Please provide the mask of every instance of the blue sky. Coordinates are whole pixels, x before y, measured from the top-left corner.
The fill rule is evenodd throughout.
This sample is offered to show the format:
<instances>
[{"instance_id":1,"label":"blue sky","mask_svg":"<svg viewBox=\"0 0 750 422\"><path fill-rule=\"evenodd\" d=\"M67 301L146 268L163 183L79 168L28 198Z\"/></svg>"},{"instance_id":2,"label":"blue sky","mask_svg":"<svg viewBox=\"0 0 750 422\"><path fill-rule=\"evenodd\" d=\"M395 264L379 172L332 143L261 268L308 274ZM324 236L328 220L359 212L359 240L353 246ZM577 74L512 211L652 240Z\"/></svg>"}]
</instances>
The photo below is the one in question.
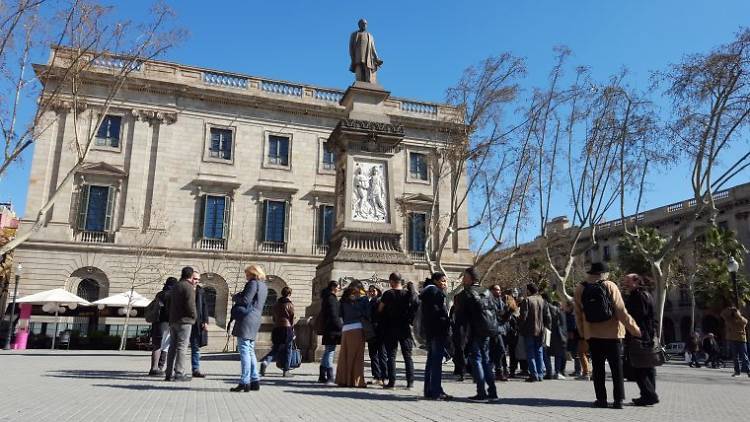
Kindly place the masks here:
<instances>
[{"instance_id":1,"label":"blue sky","mask_svg":"<svg viewBox=\"0 0 750 422\"><path fill-rule=\"evenodd\" d=\"M650 71L661 69L688 53L705 51L731 39L740 26L749 24L750 2L746 0L701 1L695 0L631 0L445 1L402 1L349 2L328 0L308 1L168 1L177 11L179 24L190 32L188 39L167 54L165 59L187 64L324 86L344 88L353 81L348 69L347 41L360 16L369 20L369 29L375 36L378 50L385 63L378 75L380 83L397 96L442 102L446 88L456 83L464 68L490 55L506 51L527 58L529 71L525 87L543 85L553 59L552 47L563 43L573 50L572 63L592 66L594 76L602 79L626 65L632 73L629 83L637 87L646 87ZM652 177L652 184L643 204L649 208L680 200L690 195L687 173L679 164ZM31 154L30 149L0 182L0 200L12 200L19 214L24 215L27 184ZM142 20L150 1L131 0L117 5L120 14ZM747 171L732 184L748 181Z\"/></svg>"}]
</instances>

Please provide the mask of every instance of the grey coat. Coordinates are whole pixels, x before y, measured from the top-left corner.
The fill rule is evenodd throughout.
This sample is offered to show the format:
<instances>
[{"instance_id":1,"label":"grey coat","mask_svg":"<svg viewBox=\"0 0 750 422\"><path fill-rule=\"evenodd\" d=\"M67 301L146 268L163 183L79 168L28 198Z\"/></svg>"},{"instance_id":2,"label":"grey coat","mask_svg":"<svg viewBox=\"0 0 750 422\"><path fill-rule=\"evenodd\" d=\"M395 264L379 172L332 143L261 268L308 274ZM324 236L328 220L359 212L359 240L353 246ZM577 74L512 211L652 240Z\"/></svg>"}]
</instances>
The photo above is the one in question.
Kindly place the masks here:
<instances>
[{"instance_id":1,"label":"grey coat","mask_svg":"<svg viewBox=\"0 0 750 422\"><path fill-rule=\"evenodd\" d=\"M232 331L232 335L242 338L251 340L255 340L261 325L262 319L262 312L268 293L268 288L265 282L254 280L248 280L242 292L237 295L237 301L248 306L249 312L243 317L236 321Z\"/></svg>"}]
</instances>

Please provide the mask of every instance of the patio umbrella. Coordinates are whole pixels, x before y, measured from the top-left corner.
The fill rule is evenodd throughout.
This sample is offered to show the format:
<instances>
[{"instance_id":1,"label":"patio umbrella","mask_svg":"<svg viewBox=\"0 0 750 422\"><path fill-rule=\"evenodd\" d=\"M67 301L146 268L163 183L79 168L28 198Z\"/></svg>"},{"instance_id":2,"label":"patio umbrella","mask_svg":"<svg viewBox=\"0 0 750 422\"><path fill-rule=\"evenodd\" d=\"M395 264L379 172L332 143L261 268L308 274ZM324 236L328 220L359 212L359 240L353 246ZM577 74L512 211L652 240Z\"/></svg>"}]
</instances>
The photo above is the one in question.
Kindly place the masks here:
<instances>
[{"instance_id":1,"label":"patio umbrella","mask_svg":"<svg viewBox=\"0 0 750 422\"><path fill-rule=\"evenodd\" d=\"M105 307L144 307L148 306L151 300L146 298L137 292L133 291L128 291L122 293L113 295L93 302L90 304L97 305L101 310Z\"/></svg>"},{"instance_id":2,"label":"patio umbrella","mask_svg":"<svg viewBox=\"0 0 750 422\"><path fill-rule=\"evenodd\" d=\"M66 310L62 307L66 306L71 309L75 309L79 305L87 306L91 304L84 299L63 289L58 288L26 296L17 300L16 303L26 303L44 305L45 311L50 312L54 309L55 317L55 330L51 348L54 349L57 335L59 320L59 312Z\"/></svg>"}]
</instances>

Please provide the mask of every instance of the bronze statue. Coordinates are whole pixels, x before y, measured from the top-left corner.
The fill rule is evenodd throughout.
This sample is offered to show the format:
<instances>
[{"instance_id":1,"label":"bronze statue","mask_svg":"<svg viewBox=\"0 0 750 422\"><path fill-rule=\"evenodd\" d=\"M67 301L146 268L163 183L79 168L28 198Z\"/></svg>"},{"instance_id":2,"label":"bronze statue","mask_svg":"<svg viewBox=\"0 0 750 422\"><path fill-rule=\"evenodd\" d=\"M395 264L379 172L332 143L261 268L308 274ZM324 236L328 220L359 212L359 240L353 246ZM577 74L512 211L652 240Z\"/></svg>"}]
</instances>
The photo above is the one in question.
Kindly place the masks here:
<instances>
[{"instance_id":1,"label":"bronze statue","mask_svg":"<svg viewBox=\"0 0 750 422\"><path fill-rule=\"evenodd\" d=\"M351 60L350 71L355 73L356 81L372 83L376 83L376 72L383 62L378 56L375 47L373 35L366 31L368 22L364 19L360 19L358 23L359 30L352 33L350 38L349 49Z\"/></svg>"}]
</instances>

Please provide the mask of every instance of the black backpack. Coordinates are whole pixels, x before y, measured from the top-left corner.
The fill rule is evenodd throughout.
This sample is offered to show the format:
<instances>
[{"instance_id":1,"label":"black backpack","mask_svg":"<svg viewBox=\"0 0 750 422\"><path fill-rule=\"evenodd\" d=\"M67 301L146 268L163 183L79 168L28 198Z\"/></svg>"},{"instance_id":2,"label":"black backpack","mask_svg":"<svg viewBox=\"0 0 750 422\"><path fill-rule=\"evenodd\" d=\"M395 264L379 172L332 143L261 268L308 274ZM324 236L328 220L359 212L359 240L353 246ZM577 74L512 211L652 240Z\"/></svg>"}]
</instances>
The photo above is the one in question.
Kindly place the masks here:
<instances>
[{"instance_id":1,"label":"black backpack","mask_svg":"<svg viewBox=\"0 0 750 422\"><path fill-rule=\"evenodd\" d=\"M581 304L586 321L592 323L606 322L614 317L614 310L613 301L608 290L601 279L596 283L591 283L583 282L583 289L581 297Z\"/></svg>"},{"instance_id":2,"label":"black backpack","mask_svg":"<svg viewBox=\"0 0 750 422\"><path fill-rule=\"evenodd\" d=\"M474 335L482 337L494 336L498 334L499 330L499 326L497 316L497 308L491 297L487 294L481 294L474 293L474 299L475 303L476 315L472 315Z\"/></svg>"}]
</instances>

